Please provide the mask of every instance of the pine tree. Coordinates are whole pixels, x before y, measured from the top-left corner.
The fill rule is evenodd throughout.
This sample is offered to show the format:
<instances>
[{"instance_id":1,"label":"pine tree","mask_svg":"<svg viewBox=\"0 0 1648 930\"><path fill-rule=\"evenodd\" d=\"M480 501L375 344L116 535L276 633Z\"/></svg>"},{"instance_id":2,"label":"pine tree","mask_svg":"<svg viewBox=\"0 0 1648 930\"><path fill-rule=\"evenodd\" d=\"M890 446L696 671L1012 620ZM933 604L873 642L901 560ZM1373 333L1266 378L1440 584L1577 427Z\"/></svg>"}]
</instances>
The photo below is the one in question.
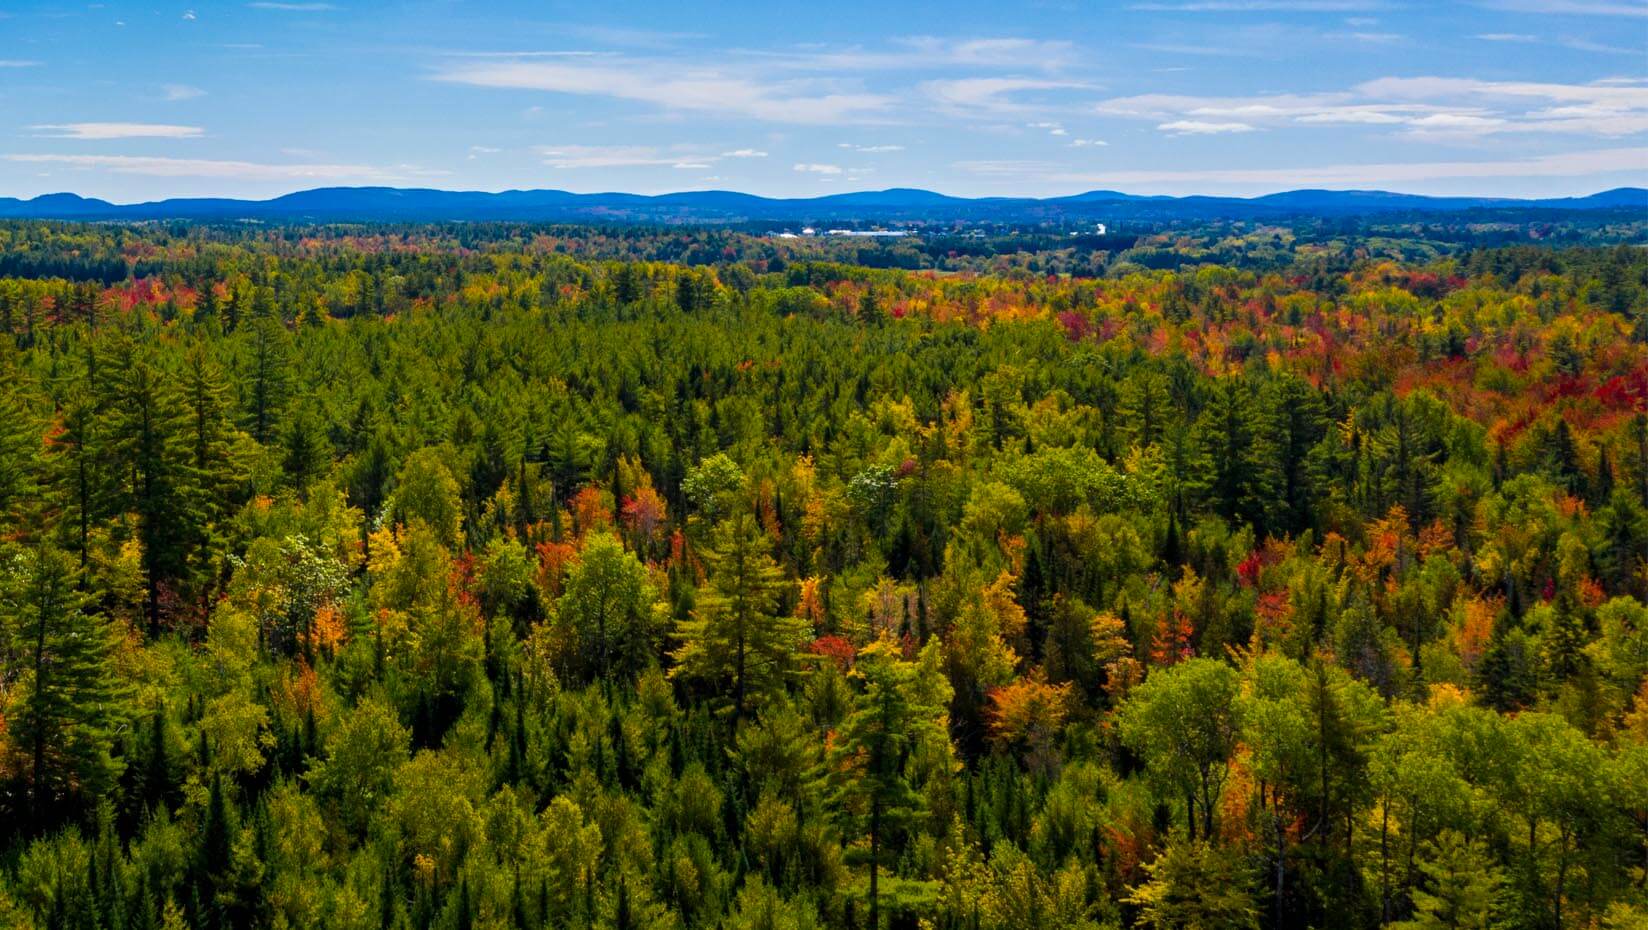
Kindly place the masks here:
<instances>
[{"instance_id":1,"label":"pine tree","mask_svg":"<svg viewBox=\"0 0 1648 930\"><path fill-rule=\"evenodd\" d=\"M290 382L290 335L270 302L257 301L254 305L255 309L248 336L250 357L247 361L246 378L250 381L243 389L251 435L260 443L267 443L273 438L279 412L286 398Z\"/></svg>"},{"instance_id":2,"label":"pine tree","mask_svg":"<svg viewBox=\"0 0 1648 930\"><path fill-rule=\"evenodd\" d=\"M800 650L808 631L805 619L774 615L783 576L770 555L770 541L750 514L741 514L717 525L711 548L700 551L710 576L696 597L694 614L676 624L675 636L682 644L673 654L676 664L670 675L707 682L730 693L730 711L734 725L743 719L751 702L781 693L790 677L798 671Z\"/></svg>"},{"instance_id":3,"label":"pine tree","mask_svg":"<svg viewBox=\"0 0 1648 930\"><path fill-rule=\"evenodd\" d=\"M119 481L116 491L121 510L134 515L141 544L147 615L151 630L159 630L162 588L186 581L190 573L189 556L199 547L207 528L207 516L201 504L196 470L189 447L187 415L166 375L141 356L134 356L128 361L117 389L111 440Z\"/></svg>"},{"instance_id":4,"label":"pine tree","mask_svg":"<svg viewBox=\"0 0 1648 930\"><path fill-rule=\"evenodd\" d=\"M72 802L103 797L119 774L119 764L111 755L125 695L113 665L114 634L108 621L88 611L89 598L78 589L79 572L72 556L48 545L23 552L7 569L0 597L12 625L12 654L18 657L23 670L7 736L23 760L20 776L25 781L29 815L40 826L73 812Z\"/></svg>"},{"instance_id":5,"label":"pine tree","mask_svg":"<svg viewBox=\"0 0 1648 930\"><path fill-rule=\"evenodd\" d=\"M1455 830L1445 830L1427 844L1426 855L1419 861L1419 869L1426 878L1426 888L1413 890L1414 915L1412 919L1391 924L1392 930L1489 930L1500 925L1498 919L1503 906L1501 896L1505 881L1504 874L1480 841L1470 840Z\"/></svg>"},{"instance_id":6,"label":"pine tree","mask_svg":"<svg viewBox=\"0 0 1648 930\"><path fill-rule=\"evenodd\" d=\"M905 661L894 641L884 638L860 650L852 675L863 687L853 695L852 707L832 743L829 762L831 799L847 824L862 830L869 842L869 928L879 930L879 875L883 845L888 835L907 826L923 808L924 798L911 784L907 763L924 740L948 740L945 709L952 694L942 674L938 643L929 643L918 662Z\"/></svg>"},{"instance_id":7,"label":"pine tree","mask_svg":"<svg viewBox=\"0 0 1648 930\"><path fill-rule=\"evenodd\" d=\"M104 418L99 400L80 383L67 386L55 426L48 436L45 468L58 511L59 537L76 557L82 569L88 566L91 531L106 517L110 493Z\"/></svg>"},{"instance_id":8,"label":"pine tree","mask_svg":"<svg viewBox=\"0 0 1648 930\"><path fill-rule=\"evenodd\" d=\"M25 505L36 497L35 452L39 442L38 429L31 414L24 405L21 391L16 385L17 373L0 371L0 376L11 382L4 391L0 391L0 536L18 520Z\"/></svg>"}]
</instances>

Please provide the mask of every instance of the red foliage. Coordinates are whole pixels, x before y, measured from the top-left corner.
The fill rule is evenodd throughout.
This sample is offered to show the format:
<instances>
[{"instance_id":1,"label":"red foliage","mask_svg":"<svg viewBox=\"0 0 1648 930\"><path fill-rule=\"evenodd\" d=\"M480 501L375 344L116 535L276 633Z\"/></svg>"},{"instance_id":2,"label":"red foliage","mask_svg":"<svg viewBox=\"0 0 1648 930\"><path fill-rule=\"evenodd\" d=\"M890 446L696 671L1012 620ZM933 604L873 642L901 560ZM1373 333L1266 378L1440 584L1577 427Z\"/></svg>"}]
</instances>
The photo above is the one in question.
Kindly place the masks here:
<instances>
[{"instance_id":1,"label":"red foliage","mask_svg":"<svg viewBox=\"0 0 1648 930\"><path fill-rule=\"evenodd\" d=\"M852 643L843 637L835 635L825 635L815 639L809 646L811 652L832 662L844 671L850 668L856 655L856 650Z\"/></svg>"}]
</instances>

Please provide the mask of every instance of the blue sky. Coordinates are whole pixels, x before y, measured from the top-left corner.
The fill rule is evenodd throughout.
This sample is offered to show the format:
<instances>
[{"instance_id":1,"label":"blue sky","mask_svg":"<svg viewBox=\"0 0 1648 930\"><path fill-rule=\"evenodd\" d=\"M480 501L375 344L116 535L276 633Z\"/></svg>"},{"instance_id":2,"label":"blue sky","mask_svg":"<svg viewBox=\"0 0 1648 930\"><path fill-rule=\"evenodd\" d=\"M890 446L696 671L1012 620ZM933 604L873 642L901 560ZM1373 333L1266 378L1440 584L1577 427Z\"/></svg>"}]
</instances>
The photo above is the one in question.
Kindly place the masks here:
<instances>
[{"instance_id":1,"label":"blue sky","mask_svg":"<svg viewBox=\"0 0 1648 930\"><path fill-rule=\"evenodd\" d=\"M1142 193L1253 194L1300 187L1379 188L1439 194L1565 195L1648 182L1648 0L1139 0L1123 3L823 0L804 3L511 0L211 0L80 3L10 0L0 3L0 197L68 190L125 202L171 196L269 196L314 186L379 184L467 189L548 188L658 192L719 187L787 197L909 185L964 195L1054 195L1103 188Z\"/></svg>"}]
</instances>

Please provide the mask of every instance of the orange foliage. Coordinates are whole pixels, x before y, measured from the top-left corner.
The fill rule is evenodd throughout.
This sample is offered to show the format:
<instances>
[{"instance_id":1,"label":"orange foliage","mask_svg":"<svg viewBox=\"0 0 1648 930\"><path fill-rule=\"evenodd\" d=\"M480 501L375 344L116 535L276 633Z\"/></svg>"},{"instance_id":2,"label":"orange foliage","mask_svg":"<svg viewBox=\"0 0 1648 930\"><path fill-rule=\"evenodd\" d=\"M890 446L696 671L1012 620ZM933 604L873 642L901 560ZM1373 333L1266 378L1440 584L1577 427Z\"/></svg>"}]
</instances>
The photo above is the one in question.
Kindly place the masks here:
<instances>
[{"instance_id":1,"label":"orange foliage","mask_svg":"<svg viewBox=\"0 0 1648 930\"><path fill-rule=\"evenodd\" d=\"M539 563L537 582L542 589L553 596L559 596L568 569L578 560L578 550L575 544L566 541L560 542L546 541L539 543L536 547Z\"/></svg>"},{"instance_id":2,"label":"orange foliage","mask_svg":"<svg viewBox=\"0 0 1648 930\"><path fill-rule=\"evenodd\" d=\"M1028 676L991 690L989 716L991 738L1000 746L1015 746L1053 737L1060 730L1068 713L1072 689L1069 682L1051 686L1036 676Z\"/></svg>"},{"instance_id":3,"label":"orange foliage","mask_svg":"<svg viewBox=\"0 0 1648 930\"><path fill-rule=\"evenodd\" d=\"M1473 670L1486 650L1492 637L1498 607L1496 603L1472 597L1461 601L1455 611L1455 622L1448 635L1453 649L1468 669Z\"/></svg>"},{"instance_id":4,"label":"orange foliage","mask_svg":"<svg viewBox=\"0 0 1648 930\"><path fill-rule=\"evenodd\" d=\"M308 633L308 645L310 649L324 655L330 656L347 639L347 628L341 611L333 604L325 604L316 611Z\"/></svg>"},{"instance_id":5,"label":"orange foliage","mask_svg":"<svg viewBox=\"0 0 1648 930\"><path fill-rule=\"evenodd\" d=\"M593 486L586 486L573 496L570 506L575 532L581 537L593 531L607 528L612 525L612 511L610 497L605 491Z\"/></svg>"}]
</instances>

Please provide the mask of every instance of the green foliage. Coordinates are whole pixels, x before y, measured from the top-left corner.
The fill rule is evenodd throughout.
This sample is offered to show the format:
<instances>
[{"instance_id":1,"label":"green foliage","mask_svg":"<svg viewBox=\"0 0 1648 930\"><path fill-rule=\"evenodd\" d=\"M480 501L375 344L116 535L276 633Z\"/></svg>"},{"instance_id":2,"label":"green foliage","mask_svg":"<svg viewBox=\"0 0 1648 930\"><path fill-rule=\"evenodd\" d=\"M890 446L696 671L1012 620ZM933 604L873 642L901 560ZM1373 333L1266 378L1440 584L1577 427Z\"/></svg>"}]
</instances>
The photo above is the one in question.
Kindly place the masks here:
<instances>
[{"instance_id":1,"label":"green foliage","mask_svg":"<svg viewBox=\"0 0 1648 930\"><path fill-rule=\"evenodd\" d=\"M1648 860L1648 420L1641 408L1648 260L1640 248L1466 247L1514 233L1391 221L1170 229L1095 242L1031 229L978 242L936 230L890 244L781 240L729 230L465 225L317 228L0 224L0 928L844 928L1497 927L1539 930L1640 925ZM1542 244L1640 236L1637 220L1597 230L1541 220Z\"/></svg>"}]
</instances>

